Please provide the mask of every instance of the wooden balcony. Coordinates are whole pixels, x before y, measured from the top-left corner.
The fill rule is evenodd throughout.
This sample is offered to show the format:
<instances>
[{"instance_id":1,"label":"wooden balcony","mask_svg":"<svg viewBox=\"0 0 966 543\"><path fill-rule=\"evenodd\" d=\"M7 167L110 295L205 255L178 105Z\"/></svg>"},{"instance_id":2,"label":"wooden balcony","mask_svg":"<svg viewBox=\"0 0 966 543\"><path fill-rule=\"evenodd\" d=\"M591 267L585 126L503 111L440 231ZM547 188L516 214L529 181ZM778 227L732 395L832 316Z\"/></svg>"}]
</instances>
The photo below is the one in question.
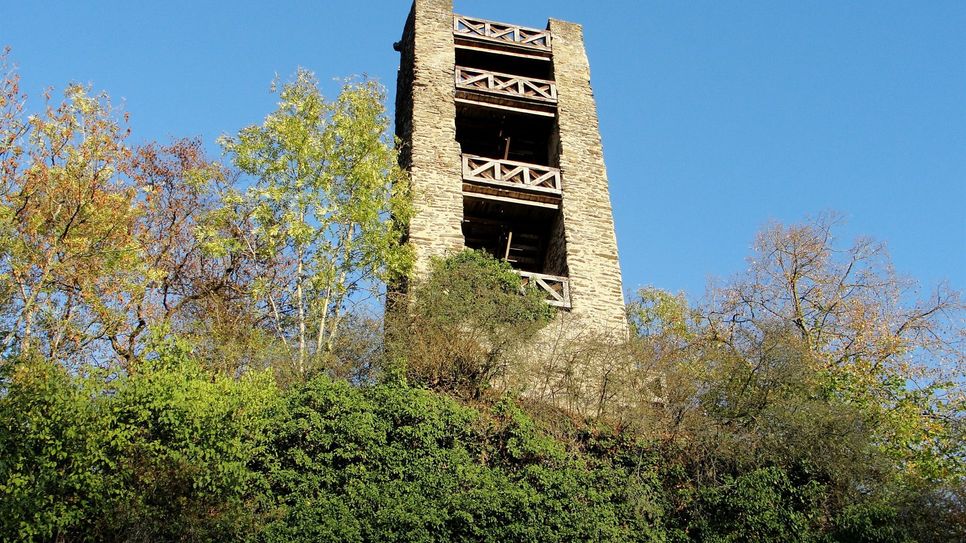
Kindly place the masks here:
<instances>
[{"instance_id":1,"label":"wooden balcony","mask_svg":"<svg viewBox=\"0 0 966 543\"><path fill-rule=\"evenodd\" d=\"M556 103L557 99L557 89L554 81L531 78L458 66L455 67L455 82L457 88L475 91L480 91L505 96L545 102Z\"/></svg>"},{"instance_id":2,"label":"wooden balcony","mask_svg":"<svg viewBox=\"0 0 966 543\"><path fill-rule=\"evenodd\" d=\"M545 297L548 304L553 306L567 309L571 309L571 301L569 279L564 277L542 274L519 270L515 271L521 276L523 287L532 286L538 289Z\"/></svg>"},{"instance_id":3,"label":"wooden balcony","mask_svg":"<svg viewBox=\"0 0 966 543\"><path fill-rule=\"evenodd\" d=\"M561 177L559 169L520 162L488 158L463 153L462 160L462 173L464 181L481 183L509 189L523 190L557 196L561 196Z\"/></svg>"},{"instance_id":4,"label":"wooden balcony","mask_svg":"<svg viewBox=\"0 0 966 543\"><path fill-rule=\"evenodd\" d=\"M454 35L458 38L469 38L497 45L510 45L517 48L549 53L551 49L551 35L549 30L542 30L458 15L454 15Z\"/></svg>"}]
</instances>

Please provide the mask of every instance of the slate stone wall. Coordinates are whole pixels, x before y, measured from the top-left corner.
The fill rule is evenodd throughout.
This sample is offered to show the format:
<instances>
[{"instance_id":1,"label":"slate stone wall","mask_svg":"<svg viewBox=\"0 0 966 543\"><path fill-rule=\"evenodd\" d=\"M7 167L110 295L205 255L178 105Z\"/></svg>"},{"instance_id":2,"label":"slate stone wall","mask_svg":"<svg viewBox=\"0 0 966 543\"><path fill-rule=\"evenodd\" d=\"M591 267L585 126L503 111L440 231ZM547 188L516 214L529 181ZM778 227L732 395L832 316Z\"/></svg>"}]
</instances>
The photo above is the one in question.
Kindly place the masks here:
<instances>
[{"instance_id":1,"label":"slate stone wall","mask_svg":"<svg viewBox=\"0 0 966 543\"><path fill-rule=\"evenodd\" d=\"M551 19L549 25L552 35L553 63L558 95L559 159L562 176L562 213L574 316L586 326L619 336L626 334L627 327L618 254L606 168L604 162L595 101L590 83L590 69L584 46L582 28L577 24Z\"/></svg>"},{"instance_id":2,"label":"slate stone wall","mask_svg":"<svg viewBox=\"0 0 966 543\"><path fill-rule=\"evenodd\" d=\"M452 0L416 0L400 44L401 61L397 89L397 134L404 143L402 163L410 172L414 194L414 216L409 224L408 237L416 251L416 275L426 271L430 258L461 249L464 244L461 225L463 211L460 149L456 140L455 123L456 114L454 90L455 70Z\"/></svg>"},{"instance_id":3,"label":"slate stone wall","mask_svg":"<svg viewBox=\"0 0 966 543\"><path fill-rule=\"evenodd\" d=\"M619 338L627 334L621 278L608 183L581 25L551 19L548 27L552 33L553 69L558 95L558 131L549 145L559 160L563 186L561 217L552 228L556 238L548 242L548 266L553 273L569 275L573 308L566 320L584 333L593 331ZM430 258L463 248L461 158L455 130L456 109L454 97L455 57L452 0L415 0L400 46L401 61L398 79L396 113L397 133L404 145L401 161L410 172L415 193L415 214L409 226L409 240L417 251L416 275L425 272Z\"/></svg>"}]
</instances>

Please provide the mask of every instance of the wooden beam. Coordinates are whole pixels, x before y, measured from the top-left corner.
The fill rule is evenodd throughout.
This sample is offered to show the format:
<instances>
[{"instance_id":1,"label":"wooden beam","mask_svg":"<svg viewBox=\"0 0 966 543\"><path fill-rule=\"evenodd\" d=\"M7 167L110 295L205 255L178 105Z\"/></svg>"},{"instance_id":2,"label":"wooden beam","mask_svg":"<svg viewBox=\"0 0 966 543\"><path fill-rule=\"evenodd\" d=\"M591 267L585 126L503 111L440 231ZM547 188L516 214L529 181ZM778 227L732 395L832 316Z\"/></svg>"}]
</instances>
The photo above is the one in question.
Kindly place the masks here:
<instances>
[{"instance_id":1,"label":"wooden beam","mask_svg":"<svg viewBox=\"0 0 966 543\"><path fill-rule=\"evenodd\" d=\"M539 252L539 247L532 245L518 244L511 247L510 250L512 251L535 252Z\"/></svg>"},{"instance_id":2,"label":"wooden beam","mask_svg":"<svg viewBox=\"0 0 966 543\"><path fill-rule=\"evenodd\" d=\"M473 215L465 215L462 221L464 223L469 223L475 226L488 226L494 228L505 227L514 229L517 237L541 238L540 229L536 229L531 221L520 221L500 219L496 219Z\"/></svg>"},{"instance_id":3,"label":"wooden beam","mask_svg":"<svg viewBox=\"0 0 966 543\"><path fill-rule=\"evenodd\" d=\"M511 198L515 201L524 202L540 202L550 204L559 204L561 199L559 194L547 194L536 192L532 192L525 190L514 190L516 186L508 186L506 189L494 186L494 183L478 183L464 180L462 187L464 193L487 194Z\"/></svg>"},{"instance_id":4,"label":"wooden beam","mask_svg":"<svg viewBox=\"0 0 966 543\"><path fill-rule=\"evenodd\" d=\"M490 53L494 53L521 58L545 61L549 62L552 59L548 53L533 53L521 51L507 42L505 47L503 42L486 42L493 45L479 45L468 43L469 39L465 41L459 38L463 36L456 35L455 46L458 49L478 51Z\"/></svg>"},{"instance_id":5,"label":"wooden beam","mask_svg":"<svg viewBox=\"0 0 966 543\"><path fill-rule=\"evenodd\" d=\"M506 242L506 247L503 259L506 260L509 256L510 250L512 243L512 239L513 233L511 229L508 233L507 244Z\"/></svg>"},{"instance_id":6,"label":"wooden beam","mask_svg":"<svg viewBox=\"0 0 966 543\"><path fill-rule=\"evenodd\" d=\"M544 117L552 118L556 117L556 111L542 111L538 109L517 107L501 104L483 100L475 100L457 96L454 102L470 105L479 106L516 112L521 113L536 115ZM459 93L465 93L468 95L475 94L479 96L487 96L482 93L472 93L461 88Z\"/></svg>"},{"instance_id":7,"label":"wooden beam","mask_svg":"<svg viewBox=\"0 0 966 543\"><path fill-rule=\"evenodd\" d=\"M511 198L487 194L463 191L464 197L474 198L488 200L503 202L557 210L560 206L558 204Z\"/></svg>"}]
</instances>

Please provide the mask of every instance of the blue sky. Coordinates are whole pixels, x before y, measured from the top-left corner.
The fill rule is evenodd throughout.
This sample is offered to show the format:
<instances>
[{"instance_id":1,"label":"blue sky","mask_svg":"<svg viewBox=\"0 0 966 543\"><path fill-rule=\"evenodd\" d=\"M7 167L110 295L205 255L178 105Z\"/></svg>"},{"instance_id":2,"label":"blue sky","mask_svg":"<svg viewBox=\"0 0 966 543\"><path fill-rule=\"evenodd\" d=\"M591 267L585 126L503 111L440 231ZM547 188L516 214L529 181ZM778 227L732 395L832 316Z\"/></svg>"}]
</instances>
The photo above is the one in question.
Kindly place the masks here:
<instances>
[{"instance_id":1,"label":"blue sky","mask_svg":"<svg viewBox=\"0 0 966 543\"><path fill-rule=\"evenodd\" d=\"M918 278L927 287L944 278L961 290L966 283L966 2L899 2L699 2L455 0L459 13L539 27L552 17L583 23L603 136L626 290L649 284L699 297L708 277L728 277L742 270L756 231L769 220L794 222L829 209L848 218L842 241L865 234L887 242L898 272ZM0 44L10 45L35 109L45 86L61 89L68 81L90 83L125 103L137 140L198 135L216 155L215 137L259 120L274 107L269 85L276 73L286 78L300 65L316 71L330 96L339 88L335 78L364 73L382 81L393 94L398 56L390 45L398 39L410 4L408 0L357 2L0 2Z\"/></svg>"}]
</instances>

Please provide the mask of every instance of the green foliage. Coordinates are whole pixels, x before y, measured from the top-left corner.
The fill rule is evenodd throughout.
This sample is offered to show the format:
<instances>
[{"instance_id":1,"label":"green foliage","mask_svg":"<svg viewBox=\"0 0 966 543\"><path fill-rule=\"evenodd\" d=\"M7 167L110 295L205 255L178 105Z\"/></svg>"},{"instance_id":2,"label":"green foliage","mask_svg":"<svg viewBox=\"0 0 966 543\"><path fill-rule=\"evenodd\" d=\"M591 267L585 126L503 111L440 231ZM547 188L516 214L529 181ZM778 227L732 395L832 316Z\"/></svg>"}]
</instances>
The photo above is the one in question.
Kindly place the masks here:
<instances>
[{"instance_id":1,"label":"green foliage","mask_svg":"<svg viewBox=\"0 0 966 543\"><path fill-rule=\"evenodd\" d=\"M240 171L253 179L246 193L225 195L225 210L214 215L205 233L209 250L215 253L241 252L271 263L251 286L251 294L267 318L272 321L279 340L292 346L298 375L304 378L310 354L318 357L332 351L347 306L359 290L378 294L379 283L405 275L410 265L410 248L400 243L411 210L406 175L398 166L394 143L386 137L389 121L384 109L385 91L373 81L347 82L334 102L325 100L312 73L300 68L293 81L280 85L278 108L259 125L248 126L233 137L222 137L219 142Z\"/></svg>"},{"instance_id":2,"label":"green foliage","mask_svg":"<svg viewBox=\"0 0 966 543\"><path fill-rule=\"evenodd\" d=\"M259 474L249 467L273 426L271 414L277 394L267 373L253 373L239 380L202 373L196 363L167 348L141 373L113 375L95 371L87 375L72 375L56 363L29 359L8 366L0 408L0 538L7 540L125 540L129 541L184 540L220 540L230 533L241 537L254 531L250 509L258 505Z\"/></svg>"},{"instance_id":3,"label":"green foliage","mask_svg":"<svg viewBox=\"0 0 966 543\"><path fill-rule=\"evenodd\" d=\"M758 469L733 477L727 476L720 485L700 488L690 509L690 518L687 523L687 532L692 540L720 543L752 541L782 543L818 541L818 534L811 517L819 511L818 503L822 496L822 488L816 482L795 486L784 471L776 467Z\"/></svg>"},{"instance_id":4,"label":"green foliage","mask_svg":"<svg viewBox=\"0 0 966 543\"><path fill-rule=\"evenodd\" d=\"M491 409L475 410L438 394L398 384L357 387L321 375L286 391L275 388L269 373L252 374L237 380L205 373L176 340L159 341L150 362L137 375L71 375L56 363L26 361L11 365L0 404L0 494L0 538L22 540L220 541L227 538L272 541L662 541L657 480L639 477L621 463L576 452L543 432L527 414L507 399Z\"/></svg>"},{"instance_id":5,"label":"green foliage","mask_svg":"<svg viewBox=\"0 0 966 543\"><path fill-rule=\"evenodd\" d=\"M86 379L72 379L58 364L29 360L4 367L4 395L0 403L0 484L0 522L3 540L53 540L55 536L69 529L89 530L94 522L90 510L111 483L97 473L107 473L116 461L108 450L115 439L107 424L102 423L97 404L88 400L91 383Z\"/></svg>"},{"instance_id":6,"label":"green foliage","mask_svg":"<svg viewBox=\"0 0 966 543\"><path fill-rule=\"evenodd\" d=\"M627 307L628 319L635 333L641 337L652 338L663 335L674 335L685 339L693 337L693 317L692 312L683 293L675 294L653 287L640 288L635 299L630 302Z\"/></svg>"},{"instance_id":7,"label":"green foliage","mask_svg":"<svg viewBox=\"0 0 966 543\"><path fill-rule=\"evenodd\" d=\"M622 515L627 472L606 462L591 466L585 458L568 453L561 444L537 429L530 418L510 403L500 403L491 414L471 409L436 394L404 386L386 385L358 388L320 376L290 394L290 419L280 429L271 479L285 515L266 530L268 541L660 541L660 532L647 521ZM653 485L643 491L654 493Z\"/></svg>"},{"instance_id":8,"label":"green foliage","mask_svg":"<svg viewBox=\"0 0 966 543\"><path fill-rule=\"evenodd\" d=\"M417 290L414 303L417 307L424 305L432 308L432 313L425 316L434 324L462 323L477 328L481 328L490 334L496 334L511 326L546 323L554 314L553 308L546 303L538 290L534 287L521 292L521 279L513 270L509 263L499 260L482 251L464 250L444 259L433 259L428 279Z\"/></svg>"},{"instance_id":9,"label":"green foliage","mask_svg":"<svg viewBox=\"0 0 966 543\"><path fill-rule=\"evenodd\" d=\"M496 259L482 251L465 250L445 258L433 260L427 277L416 282L411 289L408 312L395 315L406 323L393 326L394 346L406 353L408 375L412 382L476 397L500 373L517 348L549 322L555 313L536 288L522 289L520 278L507 263Z\"/></svg>"},{"instance_id":10,"label":"green foliage","mask_svg":"<svg viewBox=\"0 0 966 543\"><path fill-rule=\"evenodd\" d=\"M697 454L698 448L681 449L550 413L537 420L508 396L495 404L470 407L454 399L400 382L359 386L320 375L286 389L277 388L269 371L232 378L202 370L182 340L161 334L152 342L151 355L136 374L70 373L59 364L27 359L6 365L0 409L0 540L184 541L532 541L941 541L957 531L944 525L930 526L929 511L950 510L943 523L953 522L953 502L937 494L937 504L870 497L839 504L833 486L843 478L808 463L818 457L792 452L806 445L790 441L788 455L755 453L743 457L725 449ZM765 424L736 437L751 445L754 432L771 432ZM776 420L776 414L758 410L754 417Z\"/></svg>"},{"instance_id":11,"label":"green foliage","mask_svg":"<svg viewBox=\"0 0 966 543\"><path fill-rule=\"evenodd\" d=\"M904 524L896 507L880 503L861 503L847 506L841 511L835 520L835 527L833 533L834 540L850 543L910 543L916 540L909 534L908 526Z\"/></svg>"}]
</instances>

